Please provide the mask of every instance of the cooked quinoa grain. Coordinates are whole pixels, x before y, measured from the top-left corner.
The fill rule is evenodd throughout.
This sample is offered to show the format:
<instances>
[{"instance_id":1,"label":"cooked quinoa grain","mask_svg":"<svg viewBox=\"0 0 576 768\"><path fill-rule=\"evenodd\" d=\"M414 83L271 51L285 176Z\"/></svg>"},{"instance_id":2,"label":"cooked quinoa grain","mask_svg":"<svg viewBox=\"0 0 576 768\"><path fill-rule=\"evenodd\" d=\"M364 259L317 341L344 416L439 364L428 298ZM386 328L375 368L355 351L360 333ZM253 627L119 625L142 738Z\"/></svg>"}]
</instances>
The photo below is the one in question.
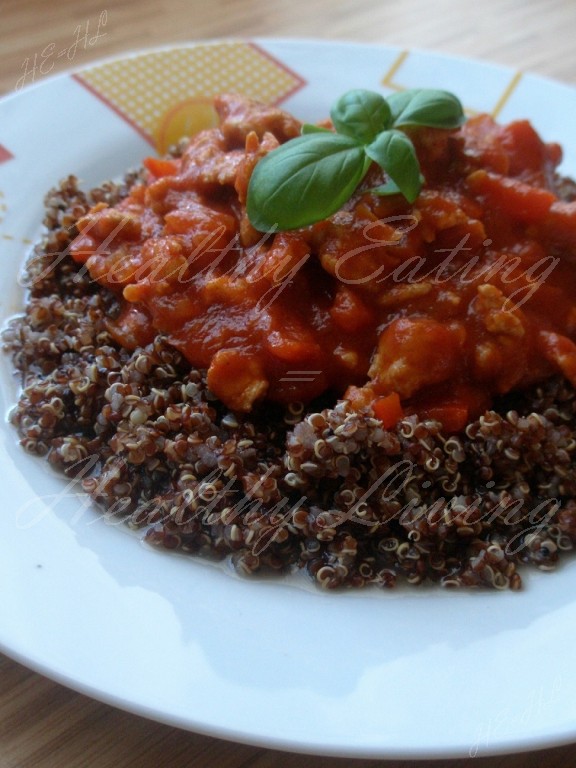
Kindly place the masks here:
<instances>
[{"instance_id":1,"label":"cooked quinoa grain","mask_svg":"<svg viewBox=\"0 0 576 768\"><path fill-rule=\"evenodd\" d=\"M264 403L249 414L232 412L208 390L205 371L195 369L159 335L150 344L131 353L120 347L108 331L107 320L118 311L113 295L95 283L65 252L76 233L76 221L97 201L112 203L122 198L135 177L83 194L72 176L47 196L46 240L35 249L27 265L28 302L24 314L12 320L4 332L4 344L21 376L22 392L11 417L24 448L80 482L99 508L143 532L147 541L159 547L229 559L240 574L305 570L322 588L411 585L433 582L446 586L478 586L519 589L521 563L549 571L576 540L576 395L572 386L558 376L528 391L507 396L458 435L444 434L437 421L403 418L394 429L385 429L369 408L354 410L347 401L318 400L307 406Z\"/></svg>"}]
</instances>

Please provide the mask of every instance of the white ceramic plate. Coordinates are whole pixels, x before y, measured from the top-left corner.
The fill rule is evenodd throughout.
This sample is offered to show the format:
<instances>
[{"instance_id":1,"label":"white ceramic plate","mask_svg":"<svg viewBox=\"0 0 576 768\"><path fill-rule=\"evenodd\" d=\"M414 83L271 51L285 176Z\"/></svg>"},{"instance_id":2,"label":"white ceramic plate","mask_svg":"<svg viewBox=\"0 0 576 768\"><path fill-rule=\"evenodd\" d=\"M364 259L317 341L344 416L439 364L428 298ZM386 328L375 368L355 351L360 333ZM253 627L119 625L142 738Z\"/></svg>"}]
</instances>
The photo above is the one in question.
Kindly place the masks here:
<instances>
[{"instance_id":1,"label":"white ceramic plate","mask_svg":"<svg viewBox=\"0 0 576 768\"><path fill-rule=\"evenodd\" d=\"M80 494L19 448L14 430L5 423L1 427L0 648L11 656L61 682L94 697L157 720L220 737L297 751L351 756L426 757L478 755L542 747L576 739L576 561L569 562L553 574L529 573L522 593L449 592L433 589L326 594L290 582L244 581L196 559L149 550L119 527L106 524ZM183 126L199 125L209 119L207 100L213 92L235 89L280 102L305 120L325 117L334 98L348 88L445 87L459 94L469 110L492 111L502 120L527 116L546 138L566 145L564 171L576 175L576 97L572 88L487 64L380 47L297 41L260 40L256 44L220 42L152 52L94 66L77 77L61 75L0 101L0 311L3 319L16 312L23 298L15 282L29 242L38 235L44 192L69 172L78 175L87 187L120 174L152 151L150 140L162 145ZM7 360L2 361L3 412L14 402L15 390Z\"/></svg>"}]
</instances>

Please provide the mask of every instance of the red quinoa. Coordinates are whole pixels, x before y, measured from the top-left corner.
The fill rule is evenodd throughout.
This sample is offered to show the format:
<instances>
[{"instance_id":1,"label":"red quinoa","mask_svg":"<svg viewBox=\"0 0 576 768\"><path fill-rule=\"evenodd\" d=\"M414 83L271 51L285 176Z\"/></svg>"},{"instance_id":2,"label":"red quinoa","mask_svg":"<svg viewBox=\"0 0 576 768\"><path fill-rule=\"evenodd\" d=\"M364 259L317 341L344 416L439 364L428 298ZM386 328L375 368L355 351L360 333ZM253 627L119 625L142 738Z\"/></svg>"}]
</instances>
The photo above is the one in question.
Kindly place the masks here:
<instances>
[{"instance_id":1,"label":"red quinoa","mask_svg":"<svg viewBox=\"0 0 576 768\"><path fill-rule=\"evenodd\" d=\"M44 457L62 473L77 477L100 508L145 531L146 541L159 546L219 558L229 557L240 573L283 572L304 568L321 587L439 583L446 586L482 586L517 589L522 585L517 567L524 562L549 571L576 540L576 392L568 382L558 376L526 391L505 396L460 435L443 434L440 423L409 416L387 431L368 407L360 411L328 394L306 406L263 403L250 414L231 412L207 389L205 371L195 369L159 335L150 345L130 352L120 347L107 331L106 318L118 310L114 296L92 282L65 252L77 232L75 222L97 201L115 202L124 196L134 176L121 185L108 184L85 195L71 176L47 196L46 236L26 265L30 295L24 314L12 320L4 333L4 343L22 380L23 390L11 417L27 452Z\"/></svg>"}]
</instances>

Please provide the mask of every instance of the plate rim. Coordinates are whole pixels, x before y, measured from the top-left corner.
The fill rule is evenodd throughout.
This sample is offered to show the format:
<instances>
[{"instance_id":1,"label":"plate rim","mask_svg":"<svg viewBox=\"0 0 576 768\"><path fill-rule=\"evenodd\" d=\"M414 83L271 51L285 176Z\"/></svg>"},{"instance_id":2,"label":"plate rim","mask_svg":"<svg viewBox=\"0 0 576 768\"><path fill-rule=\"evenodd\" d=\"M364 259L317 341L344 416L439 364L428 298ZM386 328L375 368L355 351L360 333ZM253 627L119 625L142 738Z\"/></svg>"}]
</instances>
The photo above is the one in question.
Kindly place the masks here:
<instances>
[{"instance_id":1,"label":"plate rim","mask_svg":"<svg viewBox=\"0 0 576 768\"><path fill-rule=\"evenodd\" d=\"M367 747L363 750L355 746L348 750L340 745L335 751L326 746L300 744L274 737L242 733L221 725L208 725L190 720L177 722L175 718L119 698L95 687L81 682L46 666L38 659L20 653L17 649L9 647L0 638L0 650L8 657L28 668L72 690L114 707L154 721L224 740L303 754L364 758L403 759L430 759L467 757L461 749L453 750L449 748L433 749L398 749ZM90 61L80 67L72 67L2 95L0 99L0 111L7 102L41 88L49 88L57 81L68 78L99 65L111 62L119 62L152 53L161 53L177 49L245 42L259 44L273 43L310 46L360 48L398 52L405 50L452 61L471 61L480 66L492 67L509 73L520 72L545 84L550 83L575 91L576 85L528 70L516 70L512 67L482 59L457 55L415 47L405 49L401 46L376 43L363 43L351 40L329 40L304 37L284 37L261 36L252 38L218 38L176 43L131 50L120 54L115 54ZM547 738L535 736L520 743L516 739L505 740L483 751L483 756L508 754L548 748L573 742L576 738L576 721L569 730ZM8 425L5 417L4 432Z\"/></svg>"}]
</instances>

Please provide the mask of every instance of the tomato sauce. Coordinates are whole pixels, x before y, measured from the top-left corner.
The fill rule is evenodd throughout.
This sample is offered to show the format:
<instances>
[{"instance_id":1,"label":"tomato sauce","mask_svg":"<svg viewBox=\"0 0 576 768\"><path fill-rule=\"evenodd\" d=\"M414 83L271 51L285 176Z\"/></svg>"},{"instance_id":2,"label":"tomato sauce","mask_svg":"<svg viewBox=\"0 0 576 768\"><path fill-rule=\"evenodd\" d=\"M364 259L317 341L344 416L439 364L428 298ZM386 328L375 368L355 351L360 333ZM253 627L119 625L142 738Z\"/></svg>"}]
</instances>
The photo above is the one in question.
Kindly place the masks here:
<instances>
[{"instance_id":1,"label":"tomato sauce","mask_svg":"<svg viewBox=\"0 0 576 768\"><path fill-rule=\"evenodd\" d=\"M404 413L416 412L442 421L447 431L457 431L491 404L494 397L560 372L576 386L576 203L555 171L562 155L558 145L544 143L526 120L499 127L489 116L476 116L455 131L419 129L412 134L426 183L414 205L399 196L378 197L369 190L384 181L381 169L374 167L345 208L326 220L300 230L264 235L252 229L245 212L246 191L252 169L261 156L300 131L298 122L280 110L225 95L215 102L222 124L191 139L180 159L146 161L147 175L118 206L97 205L78 223L80 233L72 245L72 256L89 270L91 278L117 294L121 313L108 323L116 340L129 350L148 343L160 332L195 366L207 369L209 387L228 407L246 412L263 399L285 402L310 400L328 390L361 406L370 405L388 427Z\"/></svg>"}]
</instances>

